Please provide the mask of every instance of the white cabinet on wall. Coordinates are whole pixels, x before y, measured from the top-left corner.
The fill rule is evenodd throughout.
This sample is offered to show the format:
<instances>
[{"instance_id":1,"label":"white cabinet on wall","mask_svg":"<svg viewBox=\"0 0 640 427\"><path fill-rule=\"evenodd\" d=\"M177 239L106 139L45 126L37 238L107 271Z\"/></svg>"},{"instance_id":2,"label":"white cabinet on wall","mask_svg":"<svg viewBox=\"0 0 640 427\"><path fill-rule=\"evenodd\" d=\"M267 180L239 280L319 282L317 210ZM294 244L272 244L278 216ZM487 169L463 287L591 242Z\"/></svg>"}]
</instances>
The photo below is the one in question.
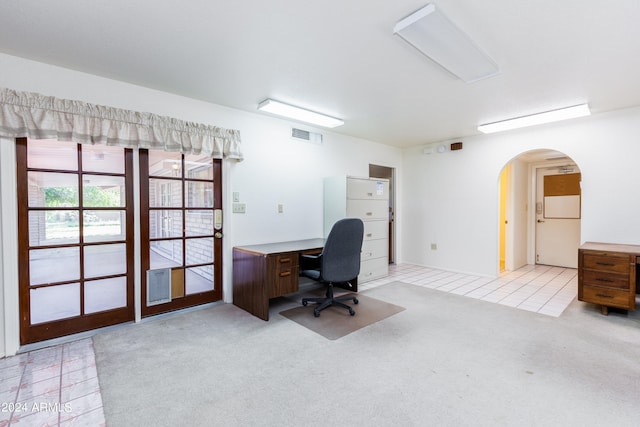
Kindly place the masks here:
<instances>
[{"instance_id":1,"label":"white cabinet on wall","mask_svg":"<svg viewBox=\"0 0 640 427\"><path fill-rule=\"evenodd\" d=\"M359 218L363 220L364 226L364 236L361 259L361 267L358 279L360 283L388 275L389 239L389 181L384 179L362 178L340 176L325 178L324 184L324 236L328 236L329 232L336 221L343 218Z\"/></svg>"}]
</instances>

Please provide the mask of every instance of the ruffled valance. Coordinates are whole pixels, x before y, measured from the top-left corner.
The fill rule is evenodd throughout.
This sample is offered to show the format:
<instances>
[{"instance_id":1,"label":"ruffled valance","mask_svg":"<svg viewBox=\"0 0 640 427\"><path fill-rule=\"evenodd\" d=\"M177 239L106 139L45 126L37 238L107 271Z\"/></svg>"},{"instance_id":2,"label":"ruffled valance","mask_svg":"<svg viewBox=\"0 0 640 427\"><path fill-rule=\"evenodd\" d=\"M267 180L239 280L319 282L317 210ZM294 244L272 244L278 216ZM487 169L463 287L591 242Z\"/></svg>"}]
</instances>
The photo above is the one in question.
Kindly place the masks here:
<instances>
[{"instance_id":1,"label":"ruffled valance","mask_svg":"<svg viewBox=\"0 0 640 427\"><path fill-rule=\"evenodd\" d=\"M214 158L226 158L241 161L243 157L241 152L239 131L180 120L150 113L138 112L46 96L39 94L0 88L0 136L11 138L26 137L37 139L55 139L80 143L113 145L129 148L159 149L167 151L177 151L187 154L205 154Z\"/></svg>"}]
</instances>

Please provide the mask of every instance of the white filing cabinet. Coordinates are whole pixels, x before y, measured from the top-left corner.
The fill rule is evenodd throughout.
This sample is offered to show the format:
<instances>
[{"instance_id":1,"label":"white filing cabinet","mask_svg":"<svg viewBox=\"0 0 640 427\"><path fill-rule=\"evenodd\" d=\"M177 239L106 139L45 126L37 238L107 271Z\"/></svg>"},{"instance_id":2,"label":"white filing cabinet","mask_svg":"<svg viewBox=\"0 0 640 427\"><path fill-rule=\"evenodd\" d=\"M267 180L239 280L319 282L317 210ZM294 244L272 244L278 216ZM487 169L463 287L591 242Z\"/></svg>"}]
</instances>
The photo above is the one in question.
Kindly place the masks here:
<instances>
[{"instance_id":1,"label":"white filing cabinet","mask_svg":"<svg viewBox=\"0 0 640 427\"><path fill-rule=\"evenodd\" d=\"M324 233L326 238L335 222L342 218L353 217L362 219L364 224L364 237L362 250L360 274L357 279L359 283L365 282L388 275L389 253L389 181L385 179L340 176L325 178L324 184Z\"/></svg>"}]
</instances>

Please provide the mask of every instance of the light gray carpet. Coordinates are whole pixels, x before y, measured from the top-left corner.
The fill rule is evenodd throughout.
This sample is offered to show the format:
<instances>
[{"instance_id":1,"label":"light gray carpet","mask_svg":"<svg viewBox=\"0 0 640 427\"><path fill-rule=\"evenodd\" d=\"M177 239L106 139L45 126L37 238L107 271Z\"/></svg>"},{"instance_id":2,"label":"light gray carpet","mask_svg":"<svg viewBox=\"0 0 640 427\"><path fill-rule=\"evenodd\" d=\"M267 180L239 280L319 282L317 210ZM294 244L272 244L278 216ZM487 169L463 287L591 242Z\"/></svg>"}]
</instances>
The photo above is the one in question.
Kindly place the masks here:
<instances>
[{"instance_id":1,"label":"light gray carpet","mask_svg":"<svg viewBox=\"0 0 640 427\"><path fill-rule=\"evenodd\" d=\"M351 300L345 303L353 308L356 314L352 317L347 310L341 307L328 307L322 311L320 317L314 317L313 310L316 303L309 303L306 307L301 305L282 311L279 314L331 340L341 338L355 331L403 311L402 307L360 294L356 296L360 304L353 304Z\"/></svg>"},{"instance_id":2,"label":"light gray carpet","mask_svg":"<svg viewBox=\"0 0 640 427\"><path fill-rule=\"evenodd\" d=\"M222 305L130 326L96 335L94 342L106 420L109 426L336 426L562 426L637 425L640 412L640 322L622 314L600 315L595 306L574 301L561 317L555 318L397 282L361 293L407 309L333 342L277 314L296 303L281 298L272 303L269 323L263 321L232 305Z\"/></svg>"}]
</instances>

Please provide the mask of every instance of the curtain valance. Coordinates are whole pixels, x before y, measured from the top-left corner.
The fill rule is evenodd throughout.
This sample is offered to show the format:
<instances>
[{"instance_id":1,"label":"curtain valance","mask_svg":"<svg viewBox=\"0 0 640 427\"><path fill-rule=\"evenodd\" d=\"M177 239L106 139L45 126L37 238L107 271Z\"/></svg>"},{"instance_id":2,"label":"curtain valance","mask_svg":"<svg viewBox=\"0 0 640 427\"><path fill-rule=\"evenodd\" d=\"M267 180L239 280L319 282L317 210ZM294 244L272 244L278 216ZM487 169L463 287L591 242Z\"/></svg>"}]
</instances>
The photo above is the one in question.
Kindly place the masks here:
<instances>
[{"instance_id":1,"label":"curtain valance","mask_svg":"<svg viewBox=\"0 0 640 427\"><path fill-rule=\"evenodd\" d=\"M37 139L57 139L81 143L113 145L129 148L142 148L198 154L203 153L214 158L226 158L241 161L240 131L180 120L151 113L138 112L91 104L75 100L69 100L33 93L0 88L0 136L11 138L26 137Z\"/></svg>"}]
</instances>

